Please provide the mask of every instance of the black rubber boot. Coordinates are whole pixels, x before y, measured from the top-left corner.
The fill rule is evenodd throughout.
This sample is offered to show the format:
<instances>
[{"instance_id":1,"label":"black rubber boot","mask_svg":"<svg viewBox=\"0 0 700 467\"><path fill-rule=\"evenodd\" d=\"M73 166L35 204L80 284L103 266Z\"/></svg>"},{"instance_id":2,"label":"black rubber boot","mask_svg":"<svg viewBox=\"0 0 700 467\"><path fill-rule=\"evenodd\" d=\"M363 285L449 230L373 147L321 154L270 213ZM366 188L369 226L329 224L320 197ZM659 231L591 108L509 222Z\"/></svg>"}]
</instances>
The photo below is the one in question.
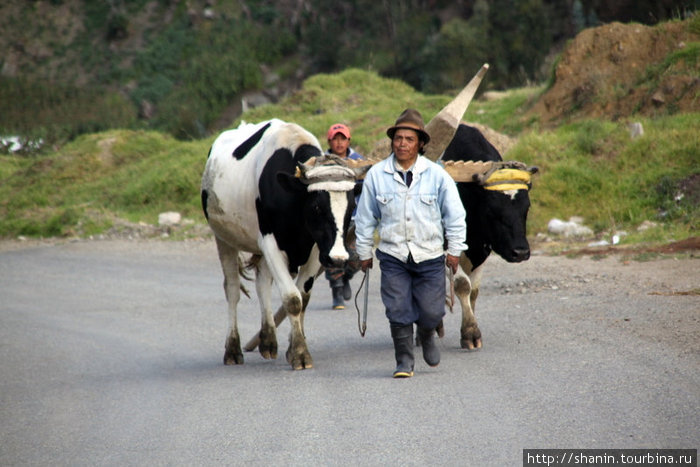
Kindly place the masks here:
<instances>
[{"instance_id":1,"label":"black rubber boot","mask_svg":"<svg viewBox=\"0 0 700 467\"><path fill-rule=\"evenodd\" d=\"M352 291L350 281L347 277L343 279L343 298L346 300L351 300L352 296Z\"/></svg>"},{"instance_id":2,"label":"black rubber boot","mask_svg":"<svg viewBox=\"0 0 700 467\"><path fill-rule=\"evenodd\" d=\"M425 362L432 367L438 366L440 362L440 352L435 341L435 330L418 327L417 330L417 336L421 346Z\"/></svg>"},{"instance_id":3,"label":"black rubber boot","mask_svg":"<svg viewBox=\"0 0 700 467\"><path fill-rule=\"evenodd\" d=\"M329 284L331 288L332 292L332 308L335 310L341 310L345 309L344 299L343 294L343 290L344 286L342 277L337 278L329 278Z\"/></svg>"},{"instance_id":4,"label":"black rubber boot","mask_svg":"<svg viewBox=\"0 0 700 467\"><path fill-rule=\"evenodd\" d=\"M341 310L345 309L343 293L343 287L342 286L338 287L332 287L332 293L333 301L332 308L335 310Z\"/></svg>"},{"instance_id":5,"label":"black rubber boot","mask_svg":"<svg viewBox=\"0 0 700 467\"><path fill-rule=\"evenodd\" d=\"M402 326L391 326L391 333L393 340L397 365L393 375L394 378L405 378L412 377L414 372L413 335L413 325L406 325Z\"/></svg>"}]
</instances>

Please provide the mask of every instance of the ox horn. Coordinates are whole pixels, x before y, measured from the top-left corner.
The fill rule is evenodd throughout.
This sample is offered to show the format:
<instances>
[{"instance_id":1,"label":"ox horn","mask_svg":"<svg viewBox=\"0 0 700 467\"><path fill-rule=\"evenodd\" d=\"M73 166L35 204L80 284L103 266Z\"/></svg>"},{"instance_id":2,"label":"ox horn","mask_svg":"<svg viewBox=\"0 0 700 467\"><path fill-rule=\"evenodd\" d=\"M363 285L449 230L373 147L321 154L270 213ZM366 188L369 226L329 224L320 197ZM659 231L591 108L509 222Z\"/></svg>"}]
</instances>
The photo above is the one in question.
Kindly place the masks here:
<instances>
[{"instance_id":1,"label":"ox horn","mask_svg":"<svg viewBox=\"0 0 700 467\"><path fill-rule=\"evenodd\" d=\"M431 138L431 142L425 146L425 156L435 162L443 153L454 136L461 120L476 92L483 78L489 67L488 63L485 63L472 79L458 95L455 99L448 104L427 124L425 128Z\"/></svg>"},{"instance_id":2,"label":"ox horn","mask_svg":"<svg viewBox=\"0 0 700 467\"><path fill-rule=\"evenodd\" d=\"M347 159L344 161L345 165L353 170L356 175L357 180L363 179L365 175L374 164L380 162L382 159L367 158L363 159L355 160L351 159Z\"/></svg>"},{"instance_id":3,"label":"ox horn","mask_svg":"<svg viewBox=\"0 0 700 467\"><path fill-rule=\"evenodd\" d=\"M305 173L316 165L317 159L316 157L312 157L306 161L306 163L301 162L297 163L297 166L295 172L295 178L304 178Z\"/></svg>"}]
</instances>

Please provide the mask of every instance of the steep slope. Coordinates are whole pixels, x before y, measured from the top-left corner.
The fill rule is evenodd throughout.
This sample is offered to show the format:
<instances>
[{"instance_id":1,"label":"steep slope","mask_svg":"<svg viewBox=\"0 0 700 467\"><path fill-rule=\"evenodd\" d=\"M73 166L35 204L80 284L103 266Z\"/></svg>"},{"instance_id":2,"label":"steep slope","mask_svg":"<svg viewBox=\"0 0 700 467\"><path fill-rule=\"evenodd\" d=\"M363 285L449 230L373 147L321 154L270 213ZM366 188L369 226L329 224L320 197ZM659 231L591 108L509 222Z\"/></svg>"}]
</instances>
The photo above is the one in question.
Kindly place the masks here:
<instances>
[{"instance_id":1,"label":"steep slope","mask_svg":"<svg viewBox=\"0 0 700 467\"><path fill-rule=\"evenodd\" d=\"M529 113L538 114L544 124L556 124L568 119L582 117L600 117L615 120L637 113L650 116L700 111L700 63L697 58L700 53L700 37L697 32L699 19L669 22L653 27L636 24L613 23L582 31L565 49L556 67L553 86L543 95Z\"/></svg>"}]
</instances>

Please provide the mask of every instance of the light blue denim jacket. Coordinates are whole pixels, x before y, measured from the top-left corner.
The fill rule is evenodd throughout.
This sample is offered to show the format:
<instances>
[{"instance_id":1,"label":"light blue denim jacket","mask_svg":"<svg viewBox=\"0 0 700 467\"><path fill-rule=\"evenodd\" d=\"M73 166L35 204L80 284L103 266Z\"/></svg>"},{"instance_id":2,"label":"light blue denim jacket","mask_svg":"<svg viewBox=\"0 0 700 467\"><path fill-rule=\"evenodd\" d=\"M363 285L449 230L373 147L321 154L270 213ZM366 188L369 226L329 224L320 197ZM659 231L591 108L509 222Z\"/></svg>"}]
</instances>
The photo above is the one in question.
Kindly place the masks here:
<instances>
[{"instance_id":1,"label":"light blue denim jacket","mask_svg":"<svg viewBox=\"0 0 700 467\"><path fill-rule=\"evenodd\" d=\"M389 157L373 166L366 175L355 219L358 254L361 260L372 258L372 249L374 245L374 231L378 228L379 238L378 249L406 263L409 253L417 263L444 255L444 244L447 239L447 253L458 257L466 248L466 214L454 181L443 168L423 156L419 156L413 168L413 181L410 188L406 186L402 174L395 169L395 158L393 152Z\"/></svg>"}]
</instances>

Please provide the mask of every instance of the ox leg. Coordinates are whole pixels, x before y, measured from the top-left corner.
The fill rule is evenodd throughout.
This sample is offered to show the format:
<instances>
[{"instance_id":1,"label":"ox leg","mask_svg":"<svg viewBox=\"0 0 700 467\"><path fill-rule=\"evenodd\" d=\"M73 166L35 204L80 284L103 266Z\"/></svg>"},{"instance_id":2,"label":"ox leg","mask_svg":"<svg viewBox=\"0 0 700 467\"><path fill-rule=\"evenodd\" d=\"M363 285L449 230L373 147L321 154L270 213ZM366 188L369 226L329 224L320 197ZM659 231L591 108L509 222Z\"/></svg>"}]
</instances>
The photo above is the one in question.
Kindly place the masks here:
<instances>
[{"instance_id":1,"label":"ox leg","mask_svg":"<svg viewBox=\"0 0 700 467\"><path fill-rule=\"evenodd\" d=\"M295 315L297 303L290 303L287 312L290 319L291 326L289 347L286 354L288 362L292 365L293 369L305 369L312 368L313 364L311 356L307 346L304 329L304 320L306 307L310 299L312 286L315 280L322 271L320 263L318 259L318 251L315 245L306 264L302 266L296 279L296 289L300 292L301 302L298 314Z\"/></svg>"},{"instance_id":2,"label":"ox leg","mask_svg":"<svg viewBox=\"0 0 700 467\"><path fill-rule=\"evenodd\" d=\"M303 278L306 276L300 275L296 283L298 288L301 292L302 300L302 311L304 314L310 299L310 289L317 277L324 271L321 267L316 273L316 274L311 277ZM280 306L274 314L274 323L277 328L286 317L286 313L284 307ZM254 350L260 343L260 334L259 334L252 337L246 345L245 344L244 350L248 352ZM308 282L309 278L313 281Z\"/></svg>"},{"instance_id":3,"label":"ox leg","mask_svg":"<svg viewBox=\"0 0 700 467\"><path fill-rule=\"evenodd\" d=\"M275 321L272 314L272 310L270 293L272 284L272 276L266 263L263 260L259 265L256 277L256 290L261 308L261 328L259 334L259 351L263 358L268 359L272 359L277 358L277 353L278 347L276 335L276 328Z\"/></svg>"},{"instance_id":4,"label":"ox leg","mask_svg":"<svg viewBox=\"0 0 700 467\"><path fill-rule=\"evenodd\" d=\"M224 290L228 306L229 324L229 330L225 345L225 353L223 359L224 365L243 364L244 360L241 348L241 344L237 324L237 307L240 297L240 279L238 269L238 251L231 247L229 245L217 238L216 243L219 256L224 276Z\"/></svg>"},{"instance_id":5,"label":"ox leg","mask_svg":"<svg viewBox=\"0 0 700 467\"><path fill-rule=\"evenodd\" d=\"M283 301L283 305L289 318L291 327L289 341L289 346L286 355L287 360L294 370L313 368L313 362L307 346L303 328L302 301L300 295L293 295L289 294Z\"/></svg>"},{"instance_id":6,"label":"ox leg","mask_svg":"<svg viewBox=\"0 0 700 467\"><path fill-rule=\"evenodd\" d=\"M313 364L305 339L303 329L303 300L301 295L288 271L287 262L277 245L272 235L265 235L258 240L273 279L279 290L285 315L289 318L291 327L289 342L289 347L286 354L287 360L294 370L312 368ZM311 255L318 263L318 254L315 247Z\"/></svg>"},{"instance_id":7,"label":"ox leg","mask_svg":"<svg viewBox=\"0 0 700 467\"><path fill-rule=\"evenodd\" d=\"M312 289L316 279L325 271L318 261L314 260L317 258L317 246L314 246L310 260L306 264L302 266L296 279L296 288L300 291L302 299L302 309L300 317L301 321L302 329L304 328L305 311L310 300Z\"/></svg>"},{"instance_id":8,"label":"ox leg","mask_svg":"<svg viewBox=\"0 0 700 467\"><path fill-rule=\"evenodd\" d=\"M477 349L482 347L482 336L475 316L474 309L475 302L478 295L479 287L478 281L473 280L480 278L480 267L471 274L471 277L464 273L463 269L460 267L455 277L455 294L459 300L462 311L461 334L460 344L462 348L469 349ZM477 278L473 275L477 272Z\"/></svg>"}]
</instances>

